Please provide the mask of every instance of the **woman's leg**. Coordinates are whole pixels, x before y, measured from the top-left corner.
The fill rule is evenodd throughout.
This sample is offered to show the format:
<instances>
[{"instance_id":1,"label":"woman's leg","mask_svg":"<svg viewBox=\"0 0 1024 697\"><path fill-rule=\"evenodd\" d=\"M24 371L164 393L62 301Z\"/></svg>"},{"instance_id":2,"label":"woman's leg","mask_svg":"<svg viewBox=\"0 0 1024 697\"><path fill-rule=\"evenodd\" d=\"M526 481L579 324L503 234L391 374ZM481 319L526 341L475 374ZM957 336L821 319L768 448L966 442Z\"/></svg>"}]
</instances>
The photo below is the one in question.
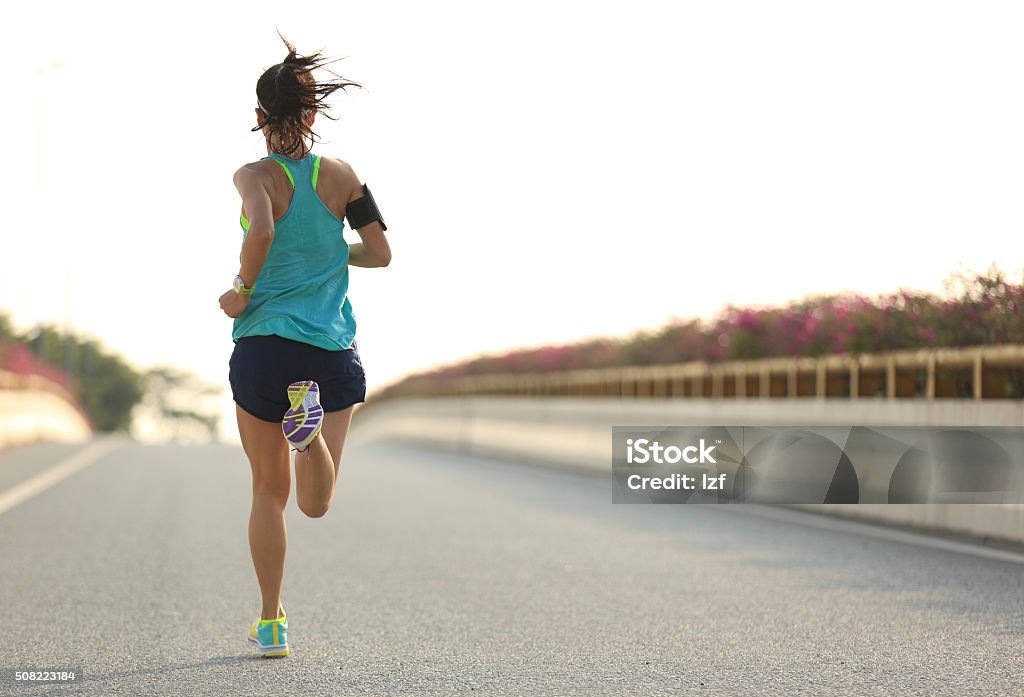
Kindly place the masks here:
<instances>
[{"instance_id":1,"label":"woman's leg","mask_svg":"<svg viewBox=\"0 0 1024 697\"><path fill-rule=\"evenodd\" d=\"M343 410L325 413L321 432L310 445L308 451L295 454L296 495L299 508L308 516L314 518L324 516L332 503L343 450L352 417L353 406Z\"/></svg>"},{"instance_id":2,"label":"woman's leg","mask_svg":"<svg viewBox=\"0 0 1024 697\"><path fill-rule=\"evenodd\" d=\"M253 494L248 530L251 554L262 597L261 619L273 619L279 617L281 608L280 599L283 578L287 539L284 513L290 490L289 449L279 423L263 421L249 414L236 404L237 421L243 448L250 462L252 472Z\"/></svg>"}]
</instances>

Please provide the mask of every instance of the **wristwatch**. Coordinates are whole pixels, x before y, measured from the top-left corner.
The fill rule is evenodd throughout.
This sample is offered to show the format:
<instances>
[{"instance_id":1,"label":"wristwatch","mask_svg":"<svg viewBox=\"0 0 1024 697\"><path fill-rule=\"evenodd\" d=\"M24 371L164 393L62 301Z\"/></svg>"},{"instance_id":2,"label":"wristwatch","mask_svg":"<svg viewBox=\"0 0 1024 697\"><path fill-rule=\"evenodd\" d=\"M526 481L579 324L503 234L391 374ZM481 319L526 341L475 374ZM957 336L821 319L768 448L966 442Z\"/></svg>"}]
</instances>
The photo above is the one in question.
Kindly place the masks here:
<instances>
[{"instance_id":1,"label":"wristwatch","mask_svg":"<svg viewBox=\"0 0 1024 697\"><path fill-rule=\"evenodd\" d=\"M253 293L254 287L245 288L244 281L240 275L236 275L233 282L233 290L240 295L250 295Z\"/></svg>"}]
</instances>

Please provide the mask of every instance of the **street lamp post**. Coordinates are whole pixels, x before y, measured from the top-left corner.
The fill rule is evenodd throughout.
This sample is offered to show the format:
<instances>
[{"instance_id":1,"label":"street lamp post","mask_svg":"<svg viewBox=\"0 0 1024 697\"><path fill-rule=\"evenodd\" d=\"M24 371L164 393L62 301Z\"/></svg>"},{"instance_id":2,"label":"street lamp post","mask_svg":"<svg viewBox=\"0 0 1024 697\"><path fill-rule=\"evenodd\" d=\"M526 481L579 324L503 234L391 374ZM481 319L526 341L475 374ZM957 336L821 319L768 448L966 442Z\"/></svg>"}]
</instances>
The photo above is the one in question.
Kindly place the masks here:
<instances>
[{"instance_id":1,"label":"street lamp post","mask_svg":"<svg viewBox=\"0 0 1024 697\"><path fill-rule=\"evenodd\" d=\"M45 195L43 169L46 158L45 147L46 79L65 66L65 60L61 59L37 68L35 130L35 186L39 207L43 205ZM63 329L62 348L64 371L74 381L75 371L70 349L71 321L71 238L66 221L66 216L61 214L60 221L63 232L64 277L63 282ZM62 213L64 203L60 203Z\"/></svg>"}]
</instances>

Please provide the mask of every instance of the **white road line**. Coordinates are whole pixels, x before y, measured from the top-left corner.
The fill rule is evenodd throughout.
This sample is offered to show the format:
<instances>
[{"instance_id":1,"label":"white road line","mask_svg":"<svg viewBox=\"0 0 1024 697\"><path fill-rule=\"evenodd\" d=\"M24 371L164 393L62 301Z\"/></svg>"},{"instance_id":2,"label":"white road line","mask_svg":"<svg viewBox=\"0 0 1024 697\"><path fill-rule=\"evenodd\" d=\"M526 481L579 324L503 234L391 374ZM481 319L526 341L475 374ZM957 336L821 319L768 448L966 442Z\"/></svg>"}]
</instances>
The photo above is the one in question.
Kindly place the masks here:
<instances>
[{"instance_id":1,"label":"white road line","mask_svg":"<svg viewBox=\"0 0 1024 697\"><path fill-rule=\"evenodd\" d=\"M107 437L92 444L43 472L0 493L0 515L36 495L60 482L96 461L109 452L123 445L123 439L115 437Z\"/></svg>"}]
</instances>

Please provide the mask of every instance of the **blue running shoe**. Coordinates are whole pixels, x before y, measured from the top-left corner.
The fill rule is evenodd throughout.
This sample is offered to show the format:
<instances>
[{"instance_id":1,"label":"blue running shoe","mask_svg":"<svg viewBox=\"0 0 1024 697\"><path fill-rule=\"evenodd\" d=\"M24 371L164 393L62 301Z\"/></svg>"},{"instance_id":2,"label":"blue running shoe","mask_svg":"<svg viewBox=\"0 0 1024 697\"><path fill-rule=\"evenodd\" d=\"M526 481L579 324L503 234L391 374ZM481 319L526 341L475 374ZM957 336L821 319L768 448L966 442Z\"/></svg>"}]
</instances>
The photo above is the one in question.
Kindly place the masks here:
<instances>
[{"instance_id":1,"label":"blue running shoe","mask_svg":"<svg viewBox=\"0 0 1024 697\"><path fill-rule=\"evenodd\" d=\"M290 654L287 642L287 623L286 614L282 612L282 617L271 620L258 619L252 623L248 636L248 641L255 645L261 655L265 657L284 657Z\"/></svg>"},{"instance_id":2,"label":"blue running shoe","mask_svg":"<svg viewBox=\"0 0 1024 697\"><path fill-rule=\"evenodd\" d=\"M318 397L318 386L316 382L310 380L293 383L288 387L288 396L291 407L286 413L282 422L282 428L286 438L295 450L305 451L321 431L324 413Z\"/></svg>"}]
</instances>

